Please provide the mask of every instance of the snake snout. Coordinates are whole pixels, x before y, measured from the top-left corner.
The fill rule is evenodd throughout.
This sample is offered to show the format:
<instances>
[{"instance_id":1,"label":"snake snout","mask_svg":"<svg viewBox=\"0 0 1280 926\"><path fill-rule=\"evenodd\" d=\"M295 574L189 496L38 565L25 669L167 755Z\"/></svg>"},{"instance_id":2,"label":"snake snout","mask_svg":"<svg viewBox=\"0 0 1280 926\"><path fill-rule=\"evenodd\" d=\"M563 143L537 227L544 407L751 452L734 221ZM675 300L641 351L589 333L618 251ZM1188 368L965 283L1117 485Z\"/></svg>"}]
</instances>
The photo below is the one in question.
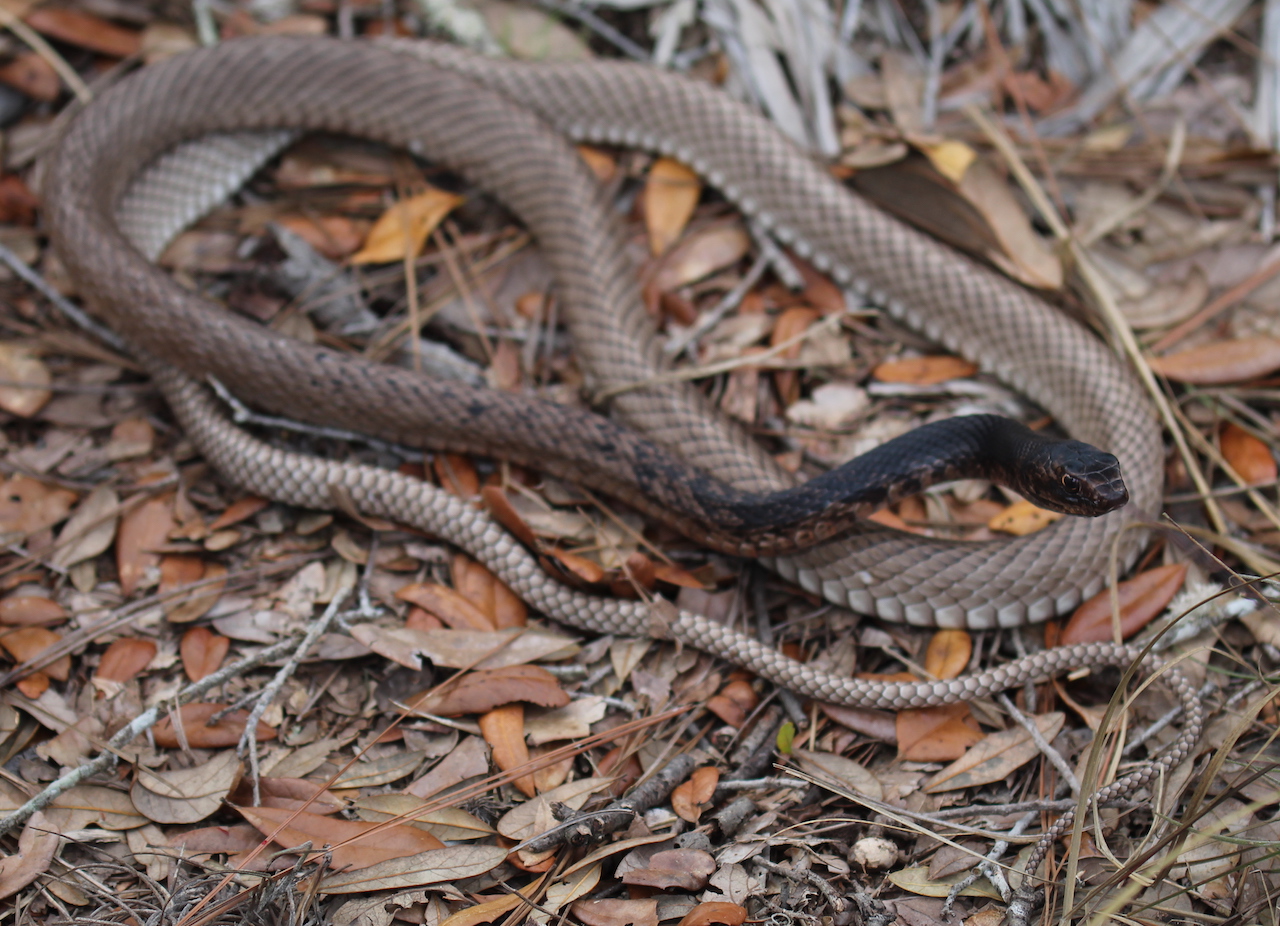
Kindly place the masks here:
<instances>
[{"instance_id":1,"label":"snake snout","mask_svg":"<svg viewBox=\"0 0 1280 926\"><path fill-rule=\"evenodd\" d=\"M1129 501L1129 493L1121 472L1119 461L1114 455L1077 441L1061 441L1046 445L1050 455L1047 468L1054 478L1042 479L1037 504L1068 514L1089 517L1096 517L1122 507Z\"/></svg>"}]
</instances>

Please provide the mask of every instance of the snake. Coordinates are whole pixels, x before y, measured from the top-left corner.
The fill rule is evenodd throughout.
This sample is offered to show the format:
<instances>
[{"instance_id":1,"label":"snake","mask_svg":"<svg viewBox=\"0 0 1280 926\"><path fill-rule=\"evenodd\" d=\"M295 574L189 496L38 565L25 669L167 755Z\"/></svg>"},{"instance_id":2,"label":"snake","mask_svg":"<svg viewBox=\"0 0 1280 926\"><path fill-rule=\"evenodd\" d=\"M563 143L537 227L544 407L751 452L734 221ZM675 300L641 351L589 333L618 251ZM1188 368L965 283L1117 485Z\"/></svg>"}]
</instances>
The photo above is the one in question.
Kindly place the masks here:
<instances>
[{"instance_id":1,"label":"snake","mask_svg":"<svg viewBox=\"0 0 1280 926\"><path fill-rule=\"evenodd\" d=\"M894 684L846 677L790 658L732 627L660 602L619 600L568 588L546 574L535 555L474 504L393 471L281 449L235 425L205 385L214 378L260 409L321 425L337 425L397 443L509 459L606 492L731 552L752 552L777 573L834 603L891 621L979 630L1028 624L1063 612L1101 588L1111 562L1128 569L1146 542L1122 501L1150 511L1161 502L1162 438L1152 407L1130 370L1097 336L1016 284L900 222L851 192L759 115L710 85L628 62L523 63L480 56L446 44L273 36L231 40L143 67L104 92L74 118L43 167L44 218L54 247L83 298L127 340L198 449L229 482L283 503L322 509L347 501L359 511L410 525L466 549L538 610L577 628L679 641L745 667L793 691L826 701L894 709L968 700L1082 666L1142 664L1163 674L1185 707L1183 730L1163 754L1093 795L1099 802L1130 792L1192 755L1201 723L1200 701L1185 675L1134 645L1094 643L1048 649L973 676ZM688 164L763 231L845 287L1038 402L1073 438L1104 450L1102 464L1100 517L1066 518L1029 537L968 544L906 535L865 522L867 505L964 469L949 461L905 465L895 451L879 462L896 474L875 500L818 481L798 485L744 429L716 413L696 387L662 379L664 363L617 221L597 181L575 153L574 142L643 148ZM479 390L295 340L237 316L178 284L152 262L172 236L240 186L263 157L303 130L342 133L395 146L458 173L502 202L526 225L548 261L589 392L610 390L609 417L513 393ZM1045 832L1039 854L1072 822L1067 813ZM655 489L688 461L701 473ZM917 455L954 433L907 442ZM832 528L813 513L826 506L844 510ZM1050 482L1078 492L1081 478L1066 471ZM775 531L769 519L798 507L803 513ZM983 415L942 427L983 428Z\"/></svg>"}]
</instances>

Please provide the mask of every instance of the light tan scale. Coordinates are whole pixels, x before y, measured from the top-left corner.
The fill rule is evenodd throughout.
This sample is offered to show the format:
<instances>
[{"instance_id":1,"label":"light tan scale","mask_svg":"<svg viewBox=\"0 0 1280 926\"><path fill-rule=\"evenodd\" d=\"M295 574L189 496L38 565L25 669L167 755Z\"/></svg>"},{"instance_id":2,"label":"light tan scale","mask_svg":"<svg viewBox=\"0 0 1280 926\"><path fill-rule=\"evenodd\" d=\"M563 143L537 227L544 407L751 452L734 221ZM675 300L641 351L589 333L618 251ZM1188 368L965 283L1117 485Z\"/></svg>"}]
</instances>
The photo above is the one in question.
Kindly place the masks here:
<instances>
[{"instance_id":1,"label":"light tan scale","mask_svg":"<svg viewBox=\"0 0 1280 926\"><path fill-rule=\"evenodd\" d=\"M845 189L760 117L710 87L640 66L605 62L533 65L482 58L448 46L411 42L370 43L276 37L235 41L148 67L106 93L75 120L48 167L44 192L53 241L82 293L138 351L194 442L228 480L265 496L305 507L331 508L337 487L367 513L411 524L469 550L536 608L577 628L678 640L730 660L799 693L842 703L894 708L967 700L1079 666L1128 665L1141 655L1131 647L1096 643L1042 652L981 675L939 682L888 684L847 679L791 660L743 634L697 615L584 595L557 584L488 516L437 489L390 472L278 450L231 426L200 382L211 375L268 411L412 444L434 443L502 458L538 459L539 441L584 442L580 472L591 476L590 435L545 432L562 420L556 408L493 393L497 424L476 433L464 402L455 407L415 374L317 350L232 316L181 288L150 263L172 236L232 192L298 130L338 131L391 143L458 170L507 204L529 227L550 262L583 370L593 390L646 382L662 370L661 355L610 210L567 139L643 147L685 161L793 251L929 337L976 362L1041 405L1072 435L1117 455L1137 509L1154 510L1161 501L1162 440L1147 399L1125 365L1098 339L1019 287L881 212ZM1125 568L1145 542L1122 510L1097 519L1068 518L1031 537L973 544L932 541L871 526L839 541L767 563L779 573L844 607L918 625L986 628L1024 624L1063 612L1101 588L1113 550ZM691 386L649 386L620 394L610 403L612 416L739 488L769 491L792 483L763 450L714 412ZM1187 712L1183 734L1162 756L1103 792L1113 798L1157 777L1192 751L1200 726L1200 704L1185 677L1167 672ZM186 144L209 133L249 133Z\"/></svg>"}]
</instances>

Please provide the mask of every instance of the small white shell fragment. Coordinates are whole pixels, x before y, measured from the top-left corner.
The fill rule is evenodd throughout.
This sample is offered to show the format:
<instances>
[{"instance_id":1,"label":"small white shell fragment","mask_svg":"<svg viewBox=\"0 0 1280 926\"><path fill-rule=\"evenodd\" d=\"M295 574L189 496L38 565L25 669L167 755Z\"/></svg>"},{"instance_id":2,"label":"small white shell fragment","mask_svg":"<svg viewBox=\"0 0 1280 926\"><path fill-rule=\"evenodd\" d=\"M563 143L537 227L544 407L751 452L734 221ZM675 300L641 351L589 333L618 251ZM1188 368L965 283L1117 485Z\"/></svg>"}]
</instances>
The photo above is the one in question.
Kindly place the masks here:
<instances>
[{"instance_id":1,"label":"small white shell fragment","mask_svg":"<svg viewBox=\"0 0 1280 926\"><path fill-rule=\"evenodd\" d=\"M864 837L855 843L852 850L851 861L866 870L875 870L886 869L897 863L899 856L898 847L891 841L882 837Z\"/></svg>"}]
</instances>

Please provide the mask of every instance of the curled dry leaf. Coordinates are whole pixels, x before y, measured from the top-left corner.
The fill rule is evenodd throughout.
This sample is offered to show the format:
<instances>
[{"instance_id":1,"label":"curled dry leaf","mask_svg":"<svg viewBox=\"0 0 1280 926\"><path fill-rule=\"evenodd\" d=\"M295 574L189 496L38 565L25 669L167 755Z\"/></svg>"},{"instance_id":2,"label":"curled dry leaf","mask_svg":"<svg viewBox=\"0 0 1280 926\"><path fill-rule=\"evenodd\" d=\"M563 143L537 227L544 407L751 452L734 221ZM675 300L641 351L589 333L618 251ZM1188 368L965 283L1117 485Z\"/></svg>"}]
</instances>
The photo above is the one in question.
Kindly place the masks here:
<instances>
[{"instance_id":1,"label":"curled dry leaf","mask_svg":"<svg viewBox=\"0 0 1280 926\"><path fill-rule=\"evenodd\" d=\"M653 286L660 292L669 292L701 279L740 260L750 252L752 240L740 224L718 223L689 234L680 244L665 257L653 280Z\"/></svg>"},{"instance_id":2,"label":"curled dry leaf","mask_svg":"<svg viewBox=\"0 0 1280 926\"><path fill-rule=\"evenodd\" d=\"M105 652L94 675L95 679L121 683L128 681L142 672L156 655L157 647L153 640L126 637L115 640Z\"/></svg>"},{"instance_id":3,"label":"curled dry leaf","mask_svg":"<svg viewBox=\"0 0 1280 926\"><path fill-rule=\"evenodd\" d=\"M193 682L198 681L220 668L230 648L230 639L204 626L190 627L183 635L180 645L180 655L186 675Z\"/></svg>"},{"instance_id":4,"label":"curled dry leaf","mask_svg":"<svg viewBox=\"0 0 1280 926\"><path fill-rule=\"evenodd\" d=\"M1220 438L1220 447L1225 459L1246 484L1253 485L1274 483L1277 479L1277 462L1270 448L1266 443L1236 424L1229 422L1224 425Z\"/></svg>"},{"instance_id":5,"label":"curled dry leaf","mask_svg":"<svg viewBox=\"0 0 1280 926\"><path fill-rule=\"evenodd\" d=\"M392 262L420 254L428 237L454 208L464 202L466 198L429 186L424 192L392 204L379 218L369 232L363 248L351 257L351 262L355 264Z\"/></svg>"},{"instance_id":6,"label":"curled dry leaf","mask_svg":"<svg viewBox=\"0 0 1280 926\"><path fill-rule=\"evenodd\" d=\"M650 168L642 195L642 205L651 253L655 256L662 255L680 238L701 196L702 184L697 174L680 162L664 157L656 160Z\"/></svg>"},{"instance_id":7,"label":"curled dry leaf","mask_svg":"<svg viewBox=\"0 0 1280 926\"><path fill-rule=\"evenodd\" d=\"M187 744L195 748L223 748L237 745L245 730L249 714L243 710L232 711L212 725L207 724L211 717L226 710L226 705L211 703L191 703L182 706L177 713L180 719ZM182 745L171 714L161 720L153 730L153 736L157 745L163 748L178 748ZM277 731L260 722L255 732L258 742L274 739Z\"/></svg>"},{"instance_id":8,"label":"curled dry leaf","mask_svg":"<svg viewBox=\"0 0 1280 926\"><path fill-rule=\"evenodd\" d=\"M1145 571L1117 585L1116 589L1119 606L1119 624L1122 638L1127 639L1157 616L1181 588L1185 580L1188 568L1186 563L1177 563ZM1056 644L1061 645L1112 640L1112 606L1110 590L1105 589L1076 608Z\"/></svg>"},{"instance_id":9,"label":"curled dry leaf","mask_svg":"<svg viewBox=\"0 0 1280 926\"><path fill-rule=\"evenodd\" d=\"M14 344L0 342L0 380L5 381L0 387L0 409L20 417L28 418L37 413L48 402L52 395L48 387L53 379L42 360L29 350Z\"/></svg>"},{"instance_id":10,"label":"curled dry leaf","mask_svg":"<svg viewBox=\"0 0 1280 926\"><path fill-rule=\"evenodd\" d=\"M308 842L315 848L326 845L332 846L332 868L358 870L392 859L405 859L430 850L445 848L440 841L425 831L403 824L387 824L345 820L337 817L274 808L233 805L238 812L264 835L283 847L298 846Z\"/></svg>"},{"instance_id":11,"label":"curled dry leaf","mask_svg":"<svg viewBox=\"0 0 1280 926\"><path fill-rule=\"evenodd\" d=\"M1267 375L1280 369L1280 338L1255 337L1246 339L1221 341L1159 357L1152 357L1147 360L1153 371L1177 382L1199 385L1220 385L1244 381Z\"/></svg>"}]
</instances>

